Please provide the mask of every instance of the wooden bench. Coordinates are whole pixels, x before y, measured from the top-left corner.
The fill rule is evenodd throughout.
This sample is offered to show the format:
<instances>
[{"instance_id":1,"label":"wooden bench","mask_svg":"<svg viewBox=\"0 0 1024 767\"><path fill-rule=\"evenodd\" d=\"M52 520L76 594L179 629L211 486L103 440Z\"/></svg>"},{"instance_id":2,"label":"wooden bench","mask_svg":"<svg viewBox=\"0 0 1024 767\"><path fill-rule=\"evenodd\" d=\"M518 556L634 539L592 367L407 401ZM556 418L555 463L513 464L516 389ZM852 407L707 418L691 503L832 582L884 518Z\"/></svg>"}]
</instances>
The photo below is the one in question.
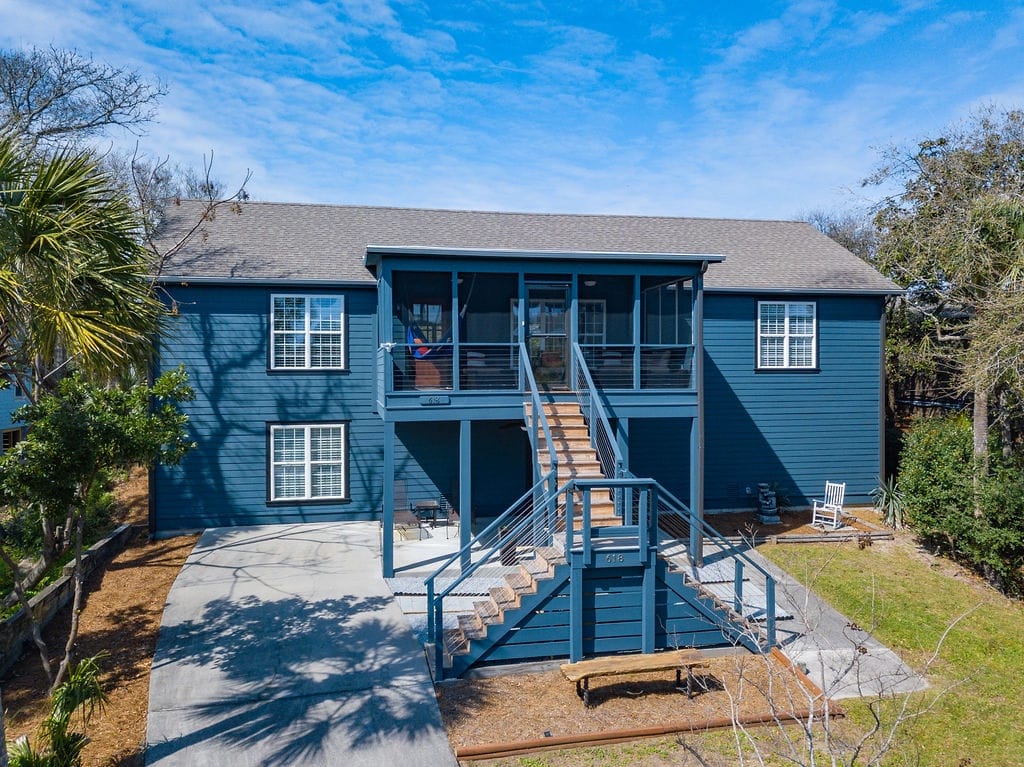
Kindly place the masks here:
<instances>
[{"instance_id":1,"label":"wooden bench","mask_svg":"<svg viewBox=\"0 0 1024 767\"><path fill-rule=\"evenodd\" d=\"M688 649L645 654L622 655L601 657L561 665L560 669L565 678L576 683L576 691L586 707L590 707L589 688L589 679L597 677L645 673L670 670L676 670L676 689L683 690L681 675L684 669L687 675L686 690L688 698L692 698L694 685L693 668L708 668L703 656L698 650Z\"/></svg>"}]
</instances>

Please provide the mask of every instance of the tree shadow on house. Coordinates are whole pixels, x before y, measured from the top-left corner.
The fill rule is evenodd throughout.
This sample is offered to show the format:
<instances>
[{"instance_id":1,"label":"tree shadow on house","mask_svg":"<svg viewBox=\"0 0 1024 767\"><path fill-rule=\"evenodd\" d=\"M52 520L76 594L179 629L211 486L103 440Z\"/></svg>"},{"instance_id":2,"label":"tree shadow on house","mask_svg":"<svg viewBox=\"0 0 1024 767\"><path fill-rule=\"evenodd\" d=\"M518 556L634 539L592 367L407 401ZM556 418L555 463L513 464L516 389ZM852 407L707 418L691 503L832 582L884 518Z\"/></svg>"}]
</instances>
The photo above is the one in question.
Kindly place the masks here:
<instances>
[{"instance_id":1,"label":"tree shadow on house","mask_svg":"<svg viewBox=\"0 0 1024 767\"><path fill-rule=\"evenodd\" d=\"M441 727L432 688L424 671L421 652L408 631L397 626L391 598L344 596L313 601L292 596L271 600L249 595L209 601L200 615L163 629L153 677L161 666L174 671L163 678L175 685L162 711L151 710L149 763L175 763L191 757L188 751L204 741L203 753L247 751L253 764L335 763L345 752L384 748L398 754L419 748L421 739Z\"/></svg>"}]
</instances>

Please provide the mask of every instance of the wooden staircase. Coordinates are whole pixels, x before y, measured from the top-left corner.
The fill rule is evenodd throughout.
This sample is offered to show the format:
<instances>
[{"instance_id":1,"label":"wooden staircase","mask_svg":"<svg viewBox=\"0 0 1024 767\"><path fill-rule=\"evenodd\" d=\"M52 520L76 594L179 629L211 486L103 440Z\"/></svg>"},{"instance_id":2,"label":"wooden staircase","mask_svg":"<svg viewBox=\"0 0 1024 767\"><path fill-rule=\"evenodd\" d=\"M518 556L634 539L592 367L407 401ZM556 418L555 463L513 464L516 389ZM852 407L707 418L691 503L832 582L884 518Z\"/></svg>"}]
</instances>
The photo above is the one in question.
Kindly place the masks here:
<instances>
[{"instance_id":1,"label":"wooden staircase","mask_svg":"<svg viewBox=\"0 0 1024 767\"><path fill-rule=\"evenodd\" d=\"M551 402L543 405L557 459L557 482L559 486L573 478L605 478L597 453L590 443L590 432L578 404L569 402ZM621 524L620 518L616 515L614 502L609 494L591 494L591 518L593 526L608 526ZM538 448L538 461L545 472L550 466L550 454L546 440L541 433ZM575 498L577 530L581 524L582 495L578 494Z\"/></svg>"},{"instance_id":2,"label":"wooden staircase","mask_svg":"<svg viewBox=\"0 0 1024 767\"><path fill-rule=\"evenodd\" d=\"M564 616L572 570L559 548L539 547L518 562L516 570L505 575L501 585L490 588L488 598L473 603L473 611L457 615L457 626L444 631L443 666L442 677L457 677L478 664L565 656L568 652L568 627L560 624L557 616ZM659 642L659 646L679 644L703 648L743 645L757 653L762 631L757 622L735 611L729 601L717 595L659 554L655 568L658 580L657 593L667 593L659 620L674 637ZM613 607L611 613L621 613L624 607ZM615 651L615 646L607 646L604 651Z\"/></svg>"},{"instance_id":3,"label":"wooden staircase","mask_svg":"<svg viewBox=\"0 0 1024 767\"><path fill-rule=\"evenodd\" d=\"M524 599L537 598L540 584L560 585L569 575L565 571L566 561L561 551L551 547L535 548L531 557L520 560L517 570L504 576L504 584L489 589L489 598L475 602L473 612L458 615L458 627L446 630L444 634L444 666L452 669L458 658L470 655L472 641L483 642L487 639L489 629L495 626L496 634L500 632L508 614L524 608ZM563 571L558 584L551 584L560 567Z\"/></svg>"}]
</instances>

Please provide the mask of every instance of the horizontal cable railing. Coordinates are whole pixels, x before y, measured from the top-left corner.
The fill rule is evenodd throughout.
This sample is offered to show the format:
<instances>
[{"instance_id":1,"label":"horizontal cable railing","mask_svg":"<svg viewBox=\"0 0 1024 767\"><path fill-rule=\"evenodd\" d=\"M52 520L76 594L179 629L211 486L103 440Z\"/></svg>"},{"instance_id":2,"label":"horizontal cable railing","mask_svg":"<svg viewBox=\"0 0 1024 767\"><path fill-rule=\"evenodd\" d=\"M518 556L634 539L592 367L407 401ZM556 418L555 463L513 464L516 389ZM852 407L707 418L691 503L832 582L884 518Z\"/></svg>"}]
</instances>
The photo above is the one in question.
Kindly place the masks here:
<instances>
[{"instance_id":1,"label":"horizontal cable railing","mask_svg":"<svg viewBox=\"0 0 1024 767\"><path fill-rule=\"evenodd\" d=\"M611 478L620 477L626 469L625 463L610 424L607 413L585 359L582 349L577 343L573 347L576 361L575 368L575 389L582 413L590 431L592 448L594 447L605 476Z\"/></svg>"},{"instance_id":2,"label":"horizontal cable railing","mask_svg":"<svg viewBox=\"0 0 1024 767\"><path fill-rule=\"evenodd\" d=\"M776 583L774 578L759 564L702 519L697 518L687 506L669 491L659 485L657 513L659 529L664 537L689 539L692 529L696 528L704 540L711 543L718 549L719 557L732 559L734 568L734 591L732 608L738 614L743 615L743 592L745 579L753 571L765 592L765 628L767 647L774 646L776 637L775 620Z\"/></svg>"},{"instance_id":3,"label":"horizontal cable railing","mask_svg":"<svg viewBox=\"0 0 1024 767\"><path fill-rule=\"evenodd\" d=\"M679 389L686 390L695 388L695 380L693 376L694 345L642 345L639 350L640 358L640 389Z\"/></svg>"},{"instance_id":4,"label":"horizontal cable railing","mask_svg":"<svg viewBox=\"0 0 1024 767\"><path fill-rule=\"evenodd\" d=\"M485 568L513 566L523 551L554 545L556 532L565 527L565 509L557 504L558 493L550 489L554 481L555 472L551 470L496 519L466 545L443 561L437 569L424 579L428 614L427 635L435 645L436 668L442 668L444 648L445 615L444 600L475 575L485 576Z\"/></svg>"},{"instance_id":5,"label":"horizontal cable railing","mask_svg":"<svg viewBox=\"0 0 1024 767\"><path fill-rule=\"evenodd\" d=\"M458 389L474 391L487 390L520 390L520 350L518 344L506 343L473 343L461 342L456 352L459 374Z\"/></svg>"},{"instance_id":6,"label":"horizontal cable railing","mask_svg":"<svg viewBox=\"0 0 1024 767\"><path fill-rule=\"evenodd\" d=\"M606 389L634 389L634 349L632 345L579 344L577 354L579 359L585 360L596 386Z\"/></svg>"}]
</instances>

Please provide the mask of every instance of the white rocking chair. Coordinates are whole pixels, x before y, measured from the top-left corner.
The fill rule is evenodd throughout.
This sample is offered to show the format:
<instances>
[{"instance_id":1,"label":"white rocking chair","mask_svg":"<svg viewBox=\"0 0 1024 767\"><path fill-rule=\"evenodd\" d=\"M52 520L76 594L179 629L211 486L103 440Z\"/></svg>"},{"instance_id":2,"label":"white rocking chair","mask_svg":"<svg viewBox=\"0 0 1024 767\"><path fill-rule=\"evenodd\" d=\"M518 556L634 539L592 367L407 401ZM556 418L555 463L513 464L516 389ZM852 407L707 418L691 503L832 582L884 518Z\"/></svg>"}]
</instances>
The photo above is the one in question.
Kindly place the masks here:
<instances>
[{"instance_id":1,"label":"white rocking chair","mask_svg":"<svg viewBox=\"0 0 1024 767\"><path fill-rule=\"evenodd\" d=\"M841 526L843 514L843 504L845 492L845 483L835 483L827 481L825 487L825 500L813 499L812 526L835 530Z\"/></svg>"}]
</instances>

